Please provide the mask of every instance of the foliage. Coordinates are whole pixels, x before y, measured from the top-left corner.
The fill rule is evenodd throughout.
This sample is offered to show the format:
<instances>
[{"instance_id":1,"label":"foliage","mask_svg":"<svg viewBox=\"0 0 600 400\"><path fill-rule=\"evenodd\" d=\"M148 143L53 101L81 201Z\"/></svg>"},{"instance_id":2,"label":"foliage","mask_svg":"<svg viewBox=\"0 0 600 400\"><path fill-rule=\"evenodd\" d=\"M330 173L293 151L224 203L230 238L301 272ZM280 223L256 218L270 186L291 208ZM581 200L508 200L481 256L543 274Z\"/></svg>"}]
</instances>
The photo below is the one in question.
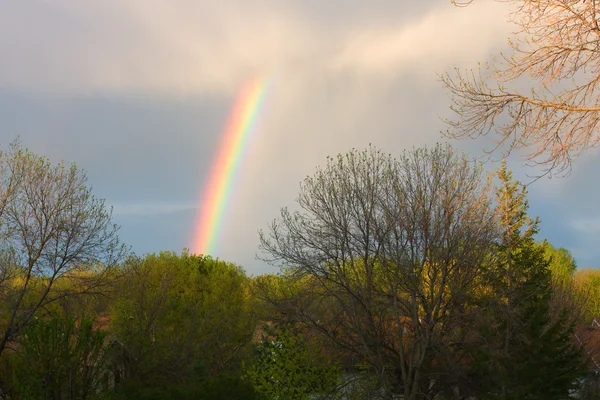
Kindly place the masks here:
<instances>
[{"instance_id":1,"label":"foliage","mask_svg":"<svg viewBox=\"0 0 600 400\"><path fill-rule=\"evenodd\" d=\"M273 327L265 325L262 340L257 347L257 361L246 369L244 378L252 384L256 391L262 395L266 400L306 400L320 396L332 395L335 391L341 371L336 366L320 363L313 349L308 348L298 329L288 325Z\"/></svg>"},{"instance_id":2,"label":"foliage","mask_svg":"<svg viewBox=\"0 0 600 400\"><path fill-rule=\"evenodd\" d=\"M183 252L180 256L167 252L156 255L149 255L142 259L131 259L127 264L120 294L113 306L112 317L112 329L125 346L132 361L132 374L150 386L165 383L184 382L188 379L191 366L200 363L204 365L208 376L236 373L241 368L241 361L250 351L250 341L254 328L254 319L248 307L247 279L242 269L235 265Z\"/></svg>"},{"instance_id":3,"label":"foliage","mask_svg":"<svg viewBox=\"0 0 600 400\"><path fill-rule=\"evenodd\" d=\"M538 223L527 216L526 189L514 180L504 163L497 173L501 184L497 192L498 216L503 228L502 238L496 249L496 264L486 277L489 285L494 288L495 297L489 299L486 315L479 321L480 346L475 347L473 373L478 399L562 399L567 398L584 371L583 355L581 349L572 341L576 322L564 311L557 319L550 314L552 295L552 279L545 247L537 245L534 240Z\"/></svg>"},{"instance_id":4,"label":"foliage","mask_svg":"<svg viewBox=\"0 0 600 400\"><path fill-rule=\"evenodd\" d=\"M524 331L519 339L521 345L511 365L511 383L513 391L512 398L522 398L558 400L567 398L576 387L579 378L585 377L585 366L582 349L573 342L575 326L570 317L564 313L559 319L553 320L549 314L550 308L551 287L549 271L540 271L540 276L535 276L526 282L523 289L520 320L523 324Z\"/></svg>"},{"instance_id":5,"label":"foliage","mask_svg":"<svg viewBox=\"0 0 600 400\"><path fill-rule=\"evenodd\" d=\"M582 293L585 303L585 314L587 322L591 322L595 318L600 318L600 270L589 268L583 269L577 270L575 274L575 284L578 290Z\"/></svg>"},{"instance_id":6,"label":"foliage","mask_svg":"<svg viewBox=\"0 0 600 400\"><path fill-rule=\"evenodd\" d=\"M553 281L554 281L560 284L565 283L571 280L577 268L576 262L572 254L569 250L562 248L554 248L549 242L545 241L539 244L543 250L545 259L549 262L548 267L551 273Z\"/></svg>"},{"instance_id":7,"label":"foliage","mask_svg":"<svg viewBox=\"0 0 600 400\"><path fill-rule=\"evenodd\" d=\"M85 320L76 321L70 318L53 318L48 320L36 319L25 328L20 341L20 347L15 356L14 390L22 399L70 399L75 400L98 399L103 388L103 380L108 354L104 341L105 333L94 329L92 320Z\"/></svg>"}]
</instances>

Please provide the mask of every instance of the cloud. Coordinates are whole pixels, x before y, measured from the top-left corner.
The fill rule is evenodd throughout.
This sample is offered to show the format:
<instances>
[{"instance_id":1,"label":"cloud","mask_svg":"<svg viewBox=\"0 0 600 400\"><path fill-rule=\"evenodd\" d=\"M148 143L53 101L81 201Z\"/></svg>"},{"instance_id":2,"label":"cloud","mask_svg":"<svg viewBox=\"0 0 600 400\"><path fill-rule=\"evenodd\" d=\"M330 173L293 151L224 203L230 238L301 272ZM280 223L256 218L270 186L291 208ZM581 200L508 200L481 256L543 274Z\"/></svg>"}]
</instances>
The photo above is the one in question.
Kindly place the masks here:
<instances>
[{"instance_id":1,"label":"cloud","mask_svg":"<svg viewBox=\"0 0 600 400\"><path fill-rule=\"evenodd\" d=\"M405 25L385 26L375 26L357 30L345 40L344 49L334 60L334 65L341 69L347 68L371 75L395 75L400 71L413 70L425 75L430 75L461 63L463 67L472 66L488 57L490 50L506 42L510 26L503 20L503 9L495 2L479 2L465 9L450 7L437 7L423 17Z\"/></svg>"},{"instance_id":2,"label":"cloud","mask_svg":"<svg viewBox=\"0 0 600 400\"><path fill-rule=\"evenodd\" d=\"M391 1L382 1L369 7L360 6L360 2L339 3L337 9L349 10L335 14L336 7L324 7L316 3L288 2L276 3L264 1L200 2L144 0L122 1L114 0L75 2L65 0L49 1L8 3L0 4L0 36L1 66L0 86L36 92L63 93L143 93L179 94L205 92L232 93L249 76L274 73L283 79L303 80L316 74L339 73L344 70L371 74L371 78L393 78L403 71L434 71L461 60L481 58L492 45L505 42L507 26L494 2L461 10L443 2L437 8L393 5Z\"/></svg>"}]
</instances>

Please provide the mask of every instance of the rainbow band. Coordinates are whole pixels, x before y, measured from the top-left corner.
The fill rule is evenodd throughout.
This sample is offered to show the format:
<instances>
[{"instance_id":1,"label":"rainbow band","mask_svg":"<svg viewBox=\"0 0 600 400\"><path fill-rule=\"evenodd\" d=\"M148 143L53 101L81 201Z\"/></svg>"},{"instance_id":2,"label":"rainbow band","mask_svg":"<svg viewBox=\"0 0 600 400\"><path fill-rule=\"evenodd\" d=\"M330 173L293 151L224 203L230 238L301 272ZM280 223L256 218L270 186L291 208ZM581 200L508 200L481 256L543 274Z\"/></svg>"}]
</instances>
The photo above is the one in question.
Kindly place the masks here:
<instances>
[{"instance_id":1,"label":"rainbow band","mask_svg":"<svg viewBox=\"0 0 600 400\"><path fill-rule=\"evenodd\" d=\"M254 130L268 85L266 79L254 79L246 84L240 92L238 96L228 122L224 135L219 154L211 172L208 183L204 190L203 200L194 235L192 251L198 254L210 255L215 249L214 247L219 235L224 213L231 194L232 185L241 160L249 139Z\"/></svg>"}]
</instances>

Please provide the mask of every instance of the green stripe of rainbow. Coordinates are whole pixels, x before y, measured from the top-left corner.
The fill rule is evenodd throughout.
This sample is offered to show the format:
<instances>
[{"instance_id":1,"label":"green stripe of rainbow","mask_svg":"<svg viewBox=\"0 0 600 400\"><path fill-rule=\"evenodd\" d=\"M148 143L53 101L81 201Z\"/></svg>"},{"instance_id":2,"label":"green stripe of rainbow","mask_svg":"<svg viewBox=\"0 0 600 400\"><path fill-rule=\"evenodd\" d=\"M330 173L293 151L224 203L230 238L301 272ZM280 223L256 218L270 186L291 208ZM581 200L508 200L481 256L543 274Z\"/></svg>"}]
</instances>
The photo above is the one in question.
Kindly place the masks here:
<instances>
[{"instance_id":1,"label":"green stripe of rainbow","mask_svg":"<svg viewBox=\"0 0 600 400\"><path fill-rule=\"evenodd\" d=\"M268 86L268 80L259 78L249 81L239 93L230 116L224 135L219 154L209 177L209 181L204 189L203 200L195 227L192 251L198 254L210 255L215 249L215 243L219 236L223 218L231 192L234 179L245 149L254 130L265 96Z\"/></svg>"}]
</instances>

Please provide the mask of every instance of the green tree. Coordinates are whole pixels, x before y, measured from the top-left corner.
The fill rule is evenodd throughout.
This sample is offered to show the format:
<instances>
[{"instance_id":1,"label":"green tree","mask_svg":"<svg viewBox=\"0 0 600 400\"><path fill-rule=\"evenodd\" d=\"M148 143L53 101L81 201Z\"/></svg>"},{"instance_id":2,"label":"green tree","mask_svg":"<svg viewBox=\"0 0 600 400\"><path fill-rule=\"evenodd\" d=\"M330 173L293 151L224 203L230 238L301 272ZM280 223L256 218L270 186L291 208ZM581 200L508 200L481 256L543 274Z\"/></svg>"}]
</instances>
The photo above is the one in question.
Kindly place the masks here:
<instances>
[{"instance_id":1,"label":"green tree","mask_svg":"<svg viewBox=\"0 0 600 400\"><path fill-rule=\"evenodd\" d=\"M15 358L13 394L23 399L73 400L100 399L103 386L103 376L106 372L106 366L108 351L104 343L105 333L94 329L92 321L83 319L79 321L69 318L54 318L47 320L35 319L24 329Z\"/></svg>"},{"instance_id":2,"label":"green tree","mask_svg":"<svg viewBox=\"0 0 600 400\"><path fill-rule=\"evenodd\" d=\"M543 249L545 258L549 263L548 267L551 272L552 277L555 282L560 283L568 282L572 279L577 268L577 264L572 254L569 250L562 248L556 248L546 241L539 244Z\"/></svg>"},{"instance_id":3,"label":"green tree","mask_svg":"<svg viewBox=\"0 0 600 400\"><path fill-rule=\"evenodd\" d=\"M552 318L550 311L552 288L552 277L544 247L535 243L534 236L537 232L538 220L533 220L527 216L528 203L526 197L526 189L513 179L504 162L498 173L500 184L497 194L497 208L502 234L496 250L496 262L487 277L491 293L485 317L479 321L480 346L475 350L475 382L478 386L479 398L488 399L566 399L584 370L581 350L572 340L575 327L573 320L565 309L559 317Z\"/></svg>"},{"instance_id":4,"label":"green tree","mask_svg":"<svg viewBox=\"0 0 600 400\"><path fill-rule=\"evenodd\" d=\"M600 322L600 296L600 270L593 268L577 269L575 276L575 286L584 299L584 310L586 321L589 324L595 317Z\"/></svg>"},{"instance_id":5,"label":"green tree","mask_svg":"<svg viewBox=\"0 0 600 400\"><path fill-rule=\"evenodd\" d=\"M239 375L242 361L251 351L250 340L256 324L248 306L247 277L241 268L235 265L203 256L164 252L157 255L148 255L142 259L132 258L126 265L121 290L111 312L113 331L122 342L133 361L131 378L149 387L187 382L200 371L209 377L225 374Z\"/></svg>"},{"instance_id":6,"label":"green tree","mask_svg":"<svg viewBox=\"0 0 600 400\"><path fill-rule=\"evenodd\" d=\"M551 318L550 314L551 290L552 290L550 272L547 270L538 272L537 276L533 276L524 283L519 300L521 307L518 321L522 323L520 334L517 338L517 351L514 355L514 360L510 363L511 371L509 375L511 380L510 395L505 398L518 399L540 399L559 400L568 398L570 394L579 384L578 379L585 376L585 366L582 349L574 343L574 335L575 325L569 315L565 312L556 319Z\"/></svg>"},{"instance_id":7,"label":"green tree","mask_svg":"<svg viewBox=\"0 0 600 400\"><path fill-rule=\"evenodd\" d=\"M263 337L257 348L257 360L246 369L245 377L266 400L306 400L321 396L332 396L336 390L341 371L338 367L325 363L317 357L315 350L310 348L298 330L288 325L272 327L265 325L263 329Z\"/></svg>"}]
</instances>

